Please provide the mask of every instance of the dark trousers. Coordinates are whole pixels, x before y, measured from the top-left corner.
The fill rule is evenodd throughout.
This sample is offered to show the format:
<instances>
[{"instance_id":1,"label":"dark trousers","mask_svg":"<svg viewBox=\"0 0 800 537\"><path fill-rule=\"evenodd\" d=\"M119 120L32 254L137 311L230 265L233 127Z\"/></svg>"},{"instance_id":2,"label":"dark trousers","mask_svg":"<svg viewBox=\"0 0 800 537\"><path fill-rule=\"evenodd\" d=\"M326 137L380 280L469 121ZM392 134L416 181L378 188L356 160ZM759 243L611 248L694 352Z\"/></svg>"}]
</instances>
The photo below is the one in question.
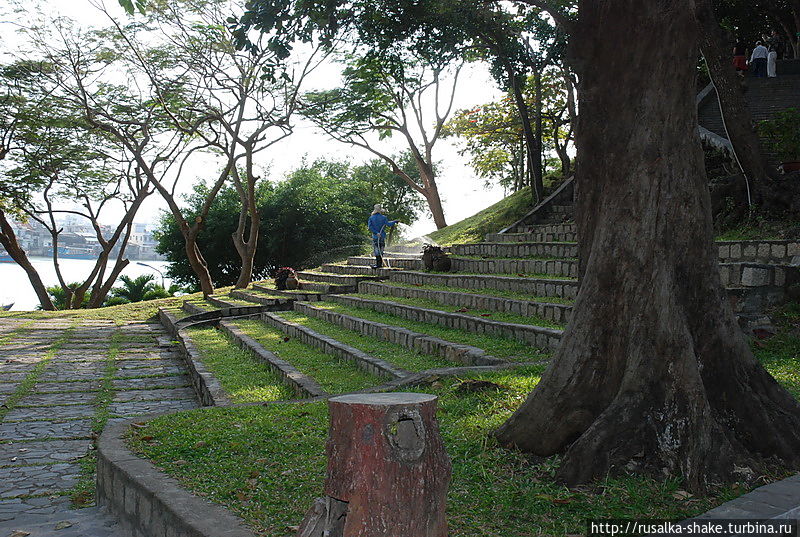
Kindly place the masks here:
<instances>
[{"instance_id":1,"label":"dark trousers","mask_svg":"<svg viewBox=\"0 0 800 537\"><path fill-rule=\"evenodd\" d=\"M767 58L758 58L753 61L752 65L753 67L753 77L767 77Z\"/></svg>"}]
</instances>

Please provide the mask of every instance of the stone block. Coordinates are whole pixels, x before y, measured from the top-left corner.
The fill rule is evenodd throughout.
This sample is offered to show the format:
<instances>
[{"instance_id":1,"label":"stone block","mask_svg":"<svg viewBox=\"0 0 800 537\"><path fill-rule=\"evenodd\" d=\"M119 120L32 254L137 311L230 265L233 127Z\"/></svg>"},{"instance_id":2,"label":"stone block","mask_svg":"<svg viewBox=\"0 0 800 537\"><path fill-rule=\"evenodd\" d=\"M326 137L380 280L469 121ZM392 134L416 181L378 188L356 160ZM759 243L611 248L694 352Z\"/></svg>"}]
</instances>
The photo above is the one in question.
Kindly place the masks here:
<instances>
[{"instance_id":1,"label":"stone block","mask_svg":"<svg viewBox=\"0 0 800 537\"><path fill-rule=\"evenodd\" d=\"M771 249L769 243L759 243L757 249L757 254L759 258L765 260L769 258Z\"/></svg>"},{"instance_id":2,"label":"stone block","mask_svg":"<svg viewBox=\"0 0 800 537\"><path fill-rule=\"evenodd\" d=\"M771 284L770 269L759 267L747 266L742 268L742 285L748 287L755 287L767 285Z\"/></svg>"},{"instance_id":3,"label":"stone block","mask_svg":"<svg viewBox=\"0 0 800 537\"><path fill-rule=\"evenodd\" d=\"M786 256L786 245L782 244L773 244L771 248L771 254L773 258L780 260L784 259Z\"/></svg>"}]
</instances>

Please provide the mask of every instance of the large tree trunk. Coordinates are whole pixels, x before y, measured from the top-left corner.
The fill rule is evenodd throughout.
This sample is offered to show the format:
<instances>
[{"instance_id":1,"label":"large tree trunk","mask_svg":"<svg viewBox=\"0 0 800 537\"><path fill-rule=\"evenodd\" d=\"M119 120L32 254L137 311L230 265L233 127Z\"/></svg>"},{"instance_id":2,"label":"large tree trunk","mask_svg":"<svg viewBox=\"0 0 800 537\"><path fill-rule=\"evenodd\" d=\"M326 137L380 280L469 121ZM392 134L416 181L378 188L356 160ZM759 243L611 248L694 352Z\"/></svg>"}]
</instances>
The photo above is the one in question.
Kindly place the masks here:
<instances>
[{"instance_id":1,"label":"large tree trunk","mask_svg":"<svg viewBox=\"0 0 800 537\"><path fill-rule=\"evenodd\" d=\"M764 192L772 173L761 151L759 139L752 125L752 118L747 106L744 94L741 87L741 81L732 64L724 33L717 20L710 0L695 0L696 15L700 29L700 46L719 99L720 109L728 135L737 159L746 177L750 182L751 195Z\"/></svg>"},{"instance_id":2,"label":"large tree trunk","mask_svg":"<svg viewBox=\"0 0 800 537\"><path fill-rule=\"evenodd\" d=\"M41 305L42 309L51 311L56 309L37 271L28 258L26 253L20 246L17 241L14 231L6 217L4 211L0 208L0 242L15 262L25 271Z\"/></svg>"},{"instance_id":3,"label":"large tree trunk","mask_svg":"<svg viewBox=\"0 0 800 537\"><path fill-rule=\"evenodd\" d=\"M577 170L577 221L580 238L581 283L572 318L560 346L537 388L496 434L502 443L544 456L564 453L558 476L571 485L629 471L662 477L682 477L690 490L703 490L709 483L741 480L769 457L800 468L800 404L779 385L754 358L742 336L721 286L713 237L709 197L698 136L694 89L697 40L692 3L682 0L643 2L636 0L580 1L578 29L571 53L581 84L579 95L580 125L575 139L581 156Z\"/></svg>"},{"instance_id":4,"label":"large tree trunk","mask_svg":"<svg viewBox=\"0 0 800 537\"><path fill-rule=\"evenodd\" d=\"M424 188L422 193L426 200L437 228L437 230L447 227L445 216L433 169L433 165L426 162L421 162L417 158L417 162Z\"/></svg>"}]
</instances>

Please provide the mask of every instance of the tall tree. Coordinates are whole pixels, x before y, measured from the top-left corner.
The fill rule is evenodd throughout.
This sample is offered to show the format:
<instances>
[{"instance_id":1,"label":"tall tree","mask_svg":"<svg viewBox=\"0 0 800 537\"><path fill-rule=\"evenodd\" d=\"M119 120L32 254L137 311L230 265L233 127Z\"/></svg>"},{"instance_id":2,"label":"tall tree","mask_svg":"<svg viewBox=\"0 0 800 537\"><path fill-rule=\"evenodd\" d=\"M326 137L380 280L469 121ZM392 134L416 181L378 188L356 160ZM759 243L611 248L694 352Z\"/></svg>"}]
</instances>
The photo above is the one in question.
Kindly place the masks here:
<instances>
[{"instance_id":1,"label":"tall tree","mask_svg":"<svg viewBox=\"0 0 800 537\"><path fill-rule=\"evenodd\" d=\"M800 404L757 362L741 334L720 283L707 186L696 128L695 86L698 34L693 2L684 0L580 2L577 21L542 1L527 0L552 10L553 16L580 37L571 41L571 60L579 78L580 123L575 142L581 155L577 171L577 221L580 238L581 287L563 341L537 388L496 434L502 443L541 455L564 453L558 475L571 485L626 471L682 477L691 490L700 490L712 483L729 482L756 474L770 458L795 468L800 467Z\"/></svg>"},{"instance_id":2,"label":"tall tree","mask_svg":"<svg viewBox=\"0 0 800 537\"><path fill-rule=\"evenodd\" d=\"M341 88L307 93L303 114L334 139L365 149L387 162L399 177L426 199L437 228L441 229L447 225L436 179L433 151L442 134L444 125L452 110L458 78L462 63L456 59L455 68L451 66L452 57L429 58L411 53L388 57L369 53L352 61L344 70L344 83ZM378 142L396 133L404 139L418 169L417 179L406 173L402 166Z\"/></svg>"}]
</instances>

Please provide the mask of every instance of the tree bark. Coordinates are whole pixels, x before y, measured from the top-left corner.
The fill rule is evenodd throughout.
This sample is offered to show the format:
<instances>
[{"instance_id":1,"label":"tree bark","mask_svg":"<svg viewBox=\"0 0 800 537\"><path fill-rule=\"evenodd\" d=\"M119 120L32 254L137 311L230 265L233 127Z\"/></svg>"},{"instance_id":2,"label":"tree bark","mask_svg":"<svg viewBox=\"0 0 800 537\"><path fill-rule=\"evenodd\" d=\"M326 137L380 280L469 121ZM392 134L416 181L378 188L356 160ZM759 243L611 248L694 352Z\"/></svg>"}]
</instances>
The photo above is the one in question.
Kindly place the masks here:
<instances>
[{"instance_id":1,"label":"tree bark","mask_svg":"<svg viewBox=\"0 0 800 537\"><path fill-rule=\"evenodd\" d=\"M759 139L752 125L752 117L747 107L746 101L741 85L741 81L732 64L724 33L717 20L710 0L695 0L696 16L700 30L700 47L718 96L720 109L728 136L743 172L751 184L752 194L762 193L775 172L770 169L762 153Z\"/></svg>"},{"instance_id":2,"label":"tree bark","mask_svg":"<svg viewBox=\"0 0 800 537\"><path fill-rule=\"evenodd\" d=\"M51 311L56 309L37 271L28 258L26 252L20 247L13 229L10 224L3 210L0 208L0 242L12 258L26 273L43 310Z\"/></svg>"},{"instance_id":3,"label":"tree bark","mask_svg":"<svg viewBox=\"0 0 800 537\"><path fill-rule=\"evenodd\" d=\"M235 183L242 205L237 229L233 235L233 242L242 263L239 277L235 285L236 288L247 288L252 280L254 261L258 243L260 217L256 197L256 186L257 178L254 173L251 147L247 148L246 171L246 182L243 186L235 166L231 169L235 179Z\"/></svg>"},{"instance_id":4,"label":"tree bark","mask_svg":"<svg viewBox=\"0 0 800 537\"><path fill-rule=\"evenodd\" d=\"M195 233L188 232L184 233L185 243L185 249L189 263L199 280L202 292L205 297L214 294L214 288L206 262L201 253L197 241L197 237Z\"/></svg>"},{"instance_id":5,"label":"tree bark","mask_svg":"<svg viewBox=\"0 0 800 537\"><path fill-rule=\"evenodd\" d=\"M425 181L427 185L423 194L427 201L433 217L437 230L448 226L447 225L442 204L437 185L434 178L431 174Z\"/></svg>"},{"instance_id":6,"label":"tree bark","mask_svg":"<svg viewBox=\"0 0 800 537\"><path fill-rule=\"evenodd\" d=\"M610 0L606 2L580 0L577 32L581 39L572 40L570 53L582 87L579 93L580 127L575 138L581 157L577 165L577 224L580 237L581 283L572 318L556 354L536 389L496 434L501 443L543 456L564 453L557 477L572 485L630 471L659 477L678 476L690 490L701 491L713 483L741 480L761 469L769 457L795 468L800 467L800 404L771 377L752 355L728 305L719 275L716 249L713 239L710 199L696 127L695 72L698 39L692 4L683 0Z\"/></svg>"},{"instance_id":7,"label":"tree bark","mask_svg":"<svg viewBox=\"0 0 800 537\"><path fill-rule=\"evenodd\" d=\"M529 113L519 81L518 77L510 64L506 63L506 73L510 80L512 92L515 104L517 108L523 128L523 132L525 140L528 165L528 172L531 177L531 181L532 191L535 197L535 203L543 201L543 187L541 173L541 160L540 141L537 140L532 127ZM537 155L539 155L538 166L537 163Z\"/></svg>"}]
</instances>

